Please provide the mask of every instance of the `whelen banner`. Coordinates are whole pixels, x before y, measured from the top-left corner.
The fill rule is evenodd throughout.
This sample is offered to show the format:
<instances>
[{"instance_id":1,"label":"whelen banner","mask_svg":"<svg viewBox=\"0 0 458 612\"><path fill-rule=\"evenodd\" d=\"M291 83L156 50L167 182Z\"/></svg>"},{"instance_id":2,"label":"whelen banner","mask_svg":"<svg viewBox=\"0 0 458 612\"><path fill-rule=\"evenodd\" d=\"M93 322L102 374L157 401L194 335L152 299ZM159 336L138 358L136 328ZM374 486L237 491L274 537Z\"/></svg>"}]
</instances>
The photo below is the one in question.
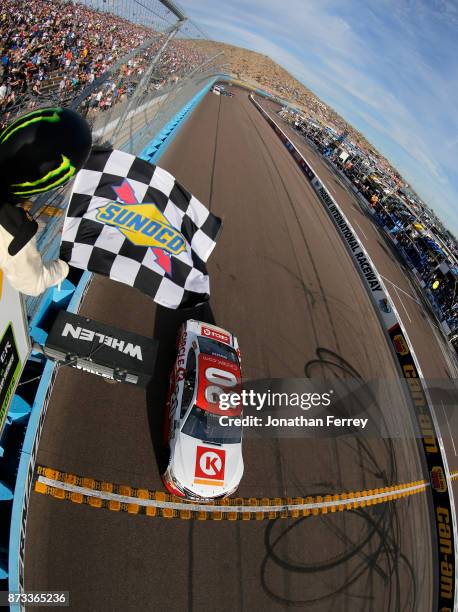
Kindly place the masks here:
<instances>
[{"instance_id":1,"label":"whelen banner","mask_svg":"<svg viewBox=\"0 0 458 612\"><path fill-rule=\"evenodd\" d=\"M15 391L17 384L30 351L29 335L23 308L21 295L10 285L0 269L0 435L1 435L10 403Z\"/></svg>"},{"instance_id":2,"label":"whelen banner","mask_svg":"<svg viewBox=\"0 0 458 612\"><path fill-rule=\"evenodd\" d=\"M455 509L450 474L445 454L441 450L440 433L433 405L415 354L397 311L373 263L347 218L325 187L314 170L283 131L266 111L250 96L251 101L272 127L312 185L336 227L371 297L407 387L415 412L418 427L421 434L421 444L430 478L434 517L434 526L437 545L437 559L435 563L437 611L446 612L454 610L456 599L455 565L457 540L456 536L457 530Z\"/></svg>"},{"instance_id":3,"label":"whelen banner","mask_svg":"<svg viewBox=\"0 0 458 612\"><path fill-rule=\"evenodd\" d=\"M44 351L46 356L62 362L62 363L106 378L141 386L146 387L152 379L156 360L158 341L103 324L93 320L62 310L58 314L47 338Z\"/></svg>"}]
</instances>

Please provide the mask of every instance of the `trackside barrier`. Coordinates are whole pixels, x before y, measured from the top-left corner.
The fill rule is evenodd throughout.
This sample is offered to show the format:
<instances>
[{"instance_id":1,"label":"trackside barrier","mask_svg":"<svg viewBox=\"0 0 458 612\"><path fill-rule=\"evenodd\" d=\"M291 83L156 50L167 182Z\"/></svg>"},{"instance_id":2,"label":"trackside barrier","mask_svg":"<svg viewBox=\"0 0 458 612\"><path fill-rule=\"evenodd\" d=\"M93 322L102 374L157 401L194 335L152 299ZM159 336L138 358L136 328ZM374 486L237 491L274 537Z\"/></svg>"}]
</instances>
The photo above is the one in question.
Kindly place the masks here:
<instances>
[{"instance_id":1,"label":"trackside barrier","mask_svg":"<svg viewBox=\"0 0 458 612\"><path fill-rule=\"evenodd\" d=\"M429 307L432 311L447 341L453 330L450 329L447 319L445 319L440 307L437 303L434 295L429 289L407 253L388 227L369 204L364 196L340 168L332 163L326 156L322 159L332 172L337 172L347 186L355 195L361 208L372 217L373 222L383 230L382 236L389 241L395 249L396 253L401 256L405 263L409 266L411 277L416 284L417 288L425 297ZM314 142L305 136L308 143L317 153L320 153ZM265 93L261 93L264 97L268 97Z\"/></svg>"},{"instance_id":2,"label":"trackside barrier","mask_svg":"<svg viewBox=\"0 0 458 612\"><path fill-rule=\"evenodd\" d=\"M452 331L449 326L433 294L428 288L425 282L418 271L414 266L412 261L406 251L383 221L369 204L364 196L342 171L328 159L324 157L324 161L333 172L338 172L339 176L354 193L358 201L364 212L372 217L373 222L379 226L383 231L382 236L391 242L395 249L396 253L400 255L404 261L409 267L412 278L418 289L426 299L428 305L432 311L447 340ZM317 150L315 144L307 138L308 144Z\"/></svg>"},{"instance_id":3,"label":"trackside barrier","mask_svg":"<svg viewBox=\"0 0 458 612\"><path fill-rule=\"evenodd\" d=\"M400 317L378 272L350 223L337 203L326 189L315 171L279 126L250 94L250 100L273 129L313 187L338 231L356 267L371 298L403 377L415 411L416 423L421 433L421 443L431 480L431 486L435 540L437 545L436 565L438 610L454 610L457 599L455 575L455 560L458 556L457 545L457 527L451 477L436 414L417 359Z\"/></svg>"},{"instance_id":4,"label":"trackside barrier","mask_svg":"<svg viewBox=\"0 0 458 612\"><path fill-rule=\"evenodd\" d=\"M52 390L59 366L47 359L32 407L30 418L28 422L23 445L21 450L13 501L10 529L8 568L8 587L10 592L22 592L24 588L24 563L26 524L28 508L38 448ZM85 271L66 309L70 312L77 312L80 304L88 288L91 275ZM23 609L20 604L11 604L10 609L15 612Z\"/></svg>"},{"instance_id":5,"label":"trackside barrier","mask_svg":"<svg viewBox=\"0 0 458 612\"><path fill-rule=\"evenodd\" d=\"M141 158L151 163L155 163L168 147L178 132L177 128L181 126L192 111L211 88L217 79L213 78L175 115L143 150L140 154Z\"/></svg>"},{"instance_id":6,"label":"trackside barrier","mask_svg":"<svg viewBox=\"0 0 458 612\"><path fill-rule=\"evenodd\" d=\"M34 401L21 452L14 493L10 533L8 559L8 587L10 592L24 592L24 564L26 525L28 508L33 479L38 448L44 424L50 397L59 366L52 361L47 360ZM158 135L141 153L142 158L153 163L157 162L192 111L212 86L216 79L212 78L161 131ZM76 288L72 287L74 291L67 308L68 312L77 313L93 275L86 271L82 276ZM24 608L19 604L11 604L10 609L14 612L21 612ZM37 340L42 340L39 327L34 325L33 329ZM51 304L55 289L50 291L47 305ZM45 315L42 308L40 309L37 319Z\"/></svg>"},{"instance_id":7,"label":"trackside barrier","mask_svg":"<svg viewBox=\"0 0 458 612\"><path fill-rule=\"evenodd\" d=\"M441 328L443 333L447 339L451 333L451 330L447 322L435 297L428 287L418 271L413 265L412 261L400 243L387 226L386 227L376 213L370 206L366 206L366 207L374 222L378 224L383 231L383 235L388 239L402 258L409 267L414 280L418 288L424 295L437 321Z\"/></svg>"}]
</instances>

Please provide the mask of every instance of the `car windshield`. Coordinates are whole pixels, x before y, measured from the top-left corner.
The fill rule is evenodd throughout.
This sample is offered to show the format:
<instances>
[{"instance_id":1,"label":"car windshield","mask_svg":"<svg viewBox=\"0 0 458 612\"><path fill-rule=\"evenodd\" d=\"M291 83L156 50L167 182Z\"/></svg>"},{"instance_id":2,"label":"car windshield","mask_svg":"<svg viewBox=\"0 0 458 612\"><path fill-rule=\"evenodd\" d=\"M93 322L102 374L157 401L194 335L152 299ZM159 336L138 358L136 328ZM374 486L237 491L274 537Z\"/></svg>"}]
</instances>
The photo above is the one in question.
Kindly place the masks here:
<instances>
[{"instance_id":1,"label":"car windshield","mask_svg":"<svg viewBox=\"0 0 458 612\"><path fill-rule=\"evenodd\" d=\"M201 409L195 405L191 410L187 419L182 428L182 432L190 436L206 442L212 442L216 444L231 444L240 443L242 435L242 426L230 425L220 425L220 418L228 415L220 414L214 414Z\"/></svg>"},{"instance_id":2,"label":"car windshield","mask_svg":"<svg viewBox=\"0 0 458 612\"><path fill-rule=\"evenodd\" d=\"M227 345L215 340L202 337L198 338L199 347L201 352L206 354L223 358L228 360L234 363L238 363L238 358L235 350Z\"/></svg>"}]
</instances>

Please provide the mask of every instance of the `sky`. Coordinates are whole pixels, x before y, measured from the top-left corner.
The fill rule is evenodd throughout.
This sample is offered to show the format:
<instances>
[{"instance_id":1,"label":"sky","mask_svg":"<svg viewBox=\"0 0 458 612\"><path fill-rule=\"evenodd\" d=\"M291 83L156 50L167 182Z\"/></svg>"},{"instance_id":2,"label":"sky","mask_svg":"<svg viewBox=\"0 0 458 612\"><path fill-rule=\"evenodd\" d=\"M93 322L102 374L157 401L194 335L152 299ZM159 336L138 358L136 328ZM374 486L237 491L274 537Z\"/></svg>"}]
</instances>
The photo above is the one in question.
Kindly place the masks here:
<instances>
[{"instance_id":1,"label":"sky","mask_svg":"<svg viewBox=\"0 0 458 612\"><path fill-rule=\"evenodd\" d=\"M333 108L364 135L399 171L420 196L436 213L450 230L458 237L458 27L458 0L290 0L283 2L276 0L178 0L184 12L208 33L212 39L247 48L267 55L287 70Z\"/></svg>"}]
</instances>

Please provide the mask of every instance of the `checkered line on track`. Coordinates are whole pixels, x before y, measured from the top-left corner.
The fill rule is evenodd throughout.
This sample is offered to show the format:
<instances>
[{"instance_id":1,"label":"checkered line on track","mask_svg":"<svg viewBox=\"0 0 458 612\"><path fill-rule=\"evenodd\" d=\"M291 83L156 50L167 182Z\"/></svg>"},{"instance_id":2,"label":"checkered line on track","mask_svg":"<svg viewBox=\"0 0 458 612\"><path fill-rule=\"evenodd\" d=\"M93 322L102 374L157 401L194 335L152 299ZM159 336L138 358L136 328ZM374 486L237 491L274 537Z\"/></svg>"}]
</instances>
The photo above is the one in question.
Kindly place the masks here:
<instances>
[{"instance_id":1,"label":"checkered line on track","mask_svg":"<svg viewBox=\"0 0 458 612\"><path fill-rule=\"evenodd\" d=\"M78 504L86 504L95 508L104 508L112 511L146 515L156 517L207 520L259 520L283 518L297 518L346 511L392 501L423 492L430 484L422 480L369 490L327 495L290 498L228 498L205 504L185 501L181 498L159 491L154 491L101 481L63 472L39 465L35 485L35 491L62 500L68 500Z\"/></svg>"}]
</instances>

